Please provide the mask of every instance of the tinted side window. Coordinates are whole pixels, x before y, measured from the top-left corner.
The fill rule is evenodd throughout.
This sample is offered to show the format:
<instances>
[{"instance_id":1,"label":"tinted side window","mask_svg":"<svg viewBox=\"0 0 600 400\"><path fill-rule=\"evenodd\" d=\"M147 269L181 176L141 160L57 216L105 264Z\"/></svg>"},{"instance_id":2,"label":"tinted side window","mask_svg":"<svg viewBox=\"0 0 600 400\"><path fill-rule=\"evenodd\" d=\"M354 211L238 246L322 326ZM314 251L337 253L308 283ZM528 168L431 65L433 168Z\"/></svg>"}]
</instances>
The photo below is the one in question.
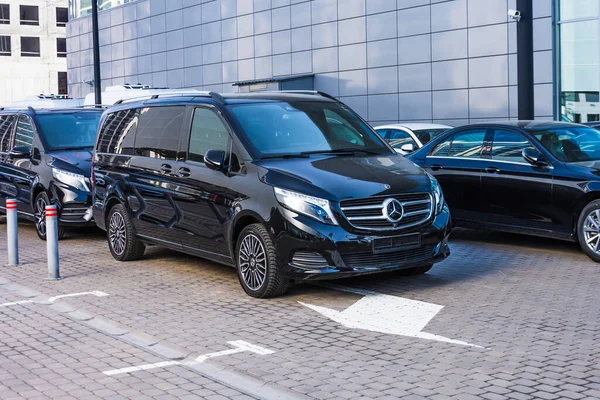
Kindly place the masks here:
<instances>
[{"instance_id":1,"label":"tinted side window","mask_svg":"<svg viewBox=\"0 0 600 400\"><path fill-rule=\"evenodd\" d=\"M136 154L147 157L163 159L177 159L180 138L185 109L183 106L168 106L164 107L155 107L143 108L140 112L137 132L135 140L135 150Z\"/></svg>"},{"instance_id":2,"label":"tinted side window","mask_svg":"<svg viewBox=\"0 0 600 400\"><path fill-rule=\"evenodd\" d=\"M449 152L449 156L458 157L479 158L482 149L486 131L483 129L481 130L471 130L458 133L455 135L452 141Z\"/></svg>"},{"instance_id":3,"label":"tinted side window","mask_svg":"<svg viewBox=\"0 0 600 400\"><path fill-rule=\"evenodd\" d=\"M12 147L12 137L14 125L16 117L12 115L2 115L0 118L0 152L6 153L10 151Z\"/></svg>"},{"instance_id":4,"label":"tinted side window","mask_svg":"<svg viewBox=\"0 0 600 400\"><path fill-rule=\"evenodd\" d=\"M449 137L443 140L439 143L438 143L430 154L432 156L447 156L449 155L450 147L453 137L454 136L449 136Z\"/></svg>"},{"instance_id":5,"label":"tinted side window","mask_svg":"<svg viewBox=\"0 0 600 400\"><path fill-rule=\"evenodd\" d=\"M519 134L515 132L502 130L496 130L494 133L494 140L492 146L492 159L494 160L518 162L524 162L522 155L523 149L534 149L534 148L529 141Z\"/></svg>"},{"instance_id":6,"label":"tinted side window","mask_svg":"<svg viewBox=\"0 0 600 400\"><path fill-rule=\"evenodd\" d=\"M15 135L14 146L24 146L31 147L33 142L33 127L31 122L28 117L20 115L18 118L16 130Z\"/></svg>"},{"instance_id":7,"label":"tinted side window","mask_svg":"<svg viewBox=\"0 0 600 400\"><path fill-rule=\"evenodd\" d=\"M394 148L399 148L406 144L412 144L416 148L418 147L411 135L404 131L398 130L391 130L387 139Z\"/></svg>"},{"instance_id":8,"label":"tinted side window","mask_svg":"<svg viewBox=\"0 0 600 400\"><path fill-rule=\"evenodd\" d=\"M209 109L205 108L196 108L194 112L189 145L188 160L200 162L203 162L205 153L209 150L223 150L227 152L229 149L229 135L226 128L216 113Z\"/></svg>"},{"instance_id":9,"label":"tinted side window","mask_svg":"<svg viewBox=\"0 0 600 400\"><path fill-rule=\"evenodd\" d=\"M137 117L135 108L128 110L124 110L109 114L106 118L104 123L100 131L98 141L97 152L103 153L124 154L133 155L133 146L135 134L137 126Z\"/></svg>"}]
</instances>

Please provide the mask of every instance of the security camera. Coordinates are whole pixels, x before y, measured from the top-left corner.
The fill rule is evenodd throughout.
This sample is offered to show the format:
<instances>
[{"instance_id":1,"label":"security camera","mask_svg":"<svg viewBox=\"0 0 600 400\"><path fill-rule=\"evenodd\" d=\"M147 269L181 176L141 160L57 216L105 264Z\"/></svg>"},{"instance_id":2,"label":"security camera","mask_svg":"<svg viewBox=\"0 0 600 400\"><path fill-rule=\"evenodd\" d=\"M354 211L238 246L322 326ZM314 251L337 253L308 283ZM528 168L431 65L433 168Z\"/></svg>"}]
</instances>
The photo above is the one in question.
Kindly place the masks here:
<instances>
[{"instance_id":1,"label":"security camera","mask_svg":"<svg viewBox=\"0 0 600 400\"><path fill-rule=\"evenodd\" d=\"M521 18L521 12L518 10L509 9L508 11L508 15L510 18L519 22Z\"/></svg>"}]
</instances>

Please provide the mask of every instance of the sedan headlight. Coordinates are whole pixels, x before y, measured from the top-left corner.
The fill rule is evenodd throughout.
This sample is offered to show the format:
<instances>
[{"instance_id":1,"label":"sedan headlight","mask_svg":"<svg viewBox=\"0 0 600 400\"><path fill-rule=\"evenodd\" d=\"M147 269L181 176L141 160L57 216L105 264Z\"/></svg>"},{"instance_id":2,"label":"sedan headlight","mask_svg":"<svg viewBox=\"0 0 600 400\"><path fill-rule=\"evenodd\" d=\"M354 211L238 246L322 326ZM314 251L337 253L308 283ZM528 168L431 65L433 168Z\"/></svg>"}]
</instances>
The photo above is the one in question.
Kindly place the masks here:
<instances>
[{"instance_id":1,"label":"sedan headlight","mask_svg":"<svg viewBox=\"0 0 600 400\"><path fill-rule=\"evenodd\" d=\"M439 214L442 210L444 205L444 198L442 190L440 185L436 178L435 179L432 175L428 174L430 180L432 193L434 197L435 203L435 215Z\"/></svg>"},{"instance_id":2,"label":"sedan headlight","mask_svg":"<svg viewBox=\"0 0 600 400\"><path fill-rule=\"evenodd\" d=\"M88 192L90 191L83 175L77 174L59 169L53 168L53 175L56 180L61 182L67 185L79 190Z\"/></svg>"},{"instance_id":3,"label":"sedan headlight","mask_svg":"<svg viewBox=\"0 0 600 400\"><path fill-rule=\"evenodd\" d=\"M324 199L318 198L280 188L274 188L274 192L279 203L285 207L300 214L310 217L324 223L334 225L338 224L331 209L329 201Z\"/></svg>"}]
</instances>

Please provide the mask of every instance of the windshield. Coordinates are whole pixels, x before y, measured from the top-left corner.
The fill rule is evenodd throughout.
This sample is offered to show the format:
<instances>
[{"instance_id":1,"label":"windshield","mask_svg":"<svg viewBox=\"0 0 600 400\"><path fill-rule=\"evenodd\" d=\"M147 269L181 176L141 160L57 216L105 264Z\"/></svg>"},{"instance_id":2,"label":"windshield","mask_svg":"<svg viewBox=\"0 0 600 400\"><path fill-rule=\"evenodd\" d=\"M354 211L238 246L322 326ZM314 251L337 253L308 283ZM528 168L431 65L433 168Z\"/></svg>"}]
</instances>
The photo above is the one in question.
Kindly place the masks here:
<instances>
[{"instance_id":1,"label":"windshield","mask_svg":"<svg viewBox=\"0 0 600 400\"><path fill-rule=\"evenodd\" d=\"M374 132L353 112L341 104L336 103L320 102L275 102L232 105L228 107L254 147L262 156L277 155L295 155L306 153L336 151L360 151L368 153L385 154L390 154L390 150Z\"/></svg>"},{"instance_id":2,"label":"windshield","mask_svg":"<svg viewBox=\"0 0 600 400\"><path fill-rule=\"evenodd\" d=\"M600 132L594 129L583 127L570 127L564 128L547 129L531 132L546 149L559 160L567 163L585 161L600 160Z\"/></svg>"},{"instance_id":3,"label":"windshield","mask_svg":"<svg viewBox=\"0 0 600 400\"><path fill-rule=\"evenodd\" d=\"M55 113L42 114L38 114L37 119L42 135L45 139L51 150L66 149L76 149L80 148L93 147L95 142L96 134L102 112L96 112L87 111L83 112Z\"/></svg>"},{"instance_id":4,"label":"windshield","mask_svg":"<svg viewBox=\"0 0 600 400\"><path fill-rule=\"evenodd\" d=\"M447 131L449 129L423 129L419 130L415 130L413 131L421 143L424 145L441 134Z\"/></svg>"}]
</instances>

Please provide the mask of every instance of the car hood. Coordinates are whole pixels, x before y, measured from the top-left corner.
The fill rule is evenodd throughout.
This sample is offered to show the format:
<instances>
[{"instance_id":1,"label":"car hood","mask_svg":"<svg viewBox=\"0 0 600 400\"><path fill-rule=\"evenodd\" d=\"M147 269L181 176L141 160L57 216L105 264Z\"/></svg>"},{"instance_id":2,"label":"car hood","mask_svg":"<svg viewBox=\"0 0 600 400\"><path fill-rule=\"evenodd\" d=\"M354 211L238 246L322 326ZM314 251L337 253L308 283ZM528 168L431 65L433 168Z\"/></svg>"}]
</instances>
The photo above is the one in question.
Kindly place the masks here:
<instances>
[{"instance_id":1,"label":"car hood","mask_svg":"<svg viewBox=\"0 0 600 400\"><path fill-rule=\"evenodd\" d=\"M426 173L412 162L398 154L372 156L313 156L309 158L295 159L278 159L262 160L257 162L259 169L259 178L267 184L334 201L380 195L390 195L411 192L430 192L430 181Z\"/></svg>"},{"instance_id":2,"label":"car hood","mask_svg":"<svg viewBox=\"0 0 600 400\"><path fill-rule=\"evenodd\" d=\"M48 164L52 167L83 175L89 178L91 173L92 154L92 149L80 149L76 150L65 150L55 151L47 153L49 159Z\"/></svg>"},{"instance_id":3,"label":"car hood","mask_svg":"<svg viewBox=\"0 0 600 400\"><path fill-rule=\"evenodd\" d=\"M566 168L576 173L589 176L591 178L600 178L600 161L583 161L581 162L569 163L565 163Z\"/></svg>"}]
</instances>

